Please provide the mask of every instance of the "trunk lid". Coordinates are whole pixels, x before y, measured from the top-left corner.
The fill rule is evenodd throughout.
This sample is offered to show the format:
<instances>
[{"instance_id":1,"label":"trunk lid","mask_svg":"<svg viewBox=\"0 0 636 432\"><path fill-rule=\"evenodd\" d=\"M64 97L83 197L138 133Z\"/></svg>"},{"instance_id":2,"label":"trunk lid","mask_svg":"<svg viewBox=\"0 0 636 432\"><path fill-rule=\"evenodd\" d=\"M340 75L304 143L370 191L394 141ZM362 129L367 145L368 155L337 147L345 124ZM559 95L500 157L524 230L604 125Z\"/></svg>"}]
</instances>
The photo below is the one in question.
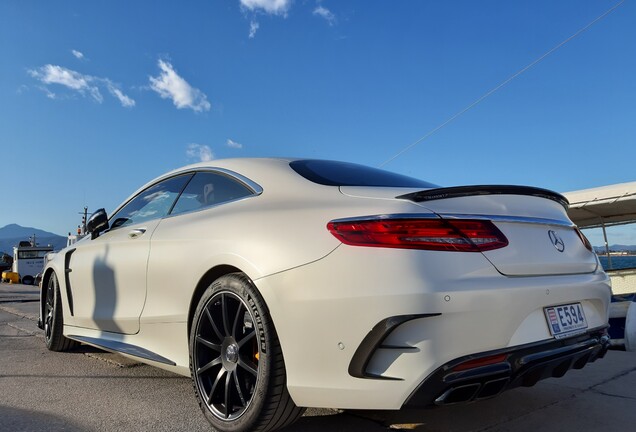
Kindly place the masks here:
<instances>
[{"instance_id":1,"label":"trunk lid","mask_svg":"<svg viewBox=\"0 0 636 432\"><path fill-rule=\"evenodd\" d=\"M595 254L586 247L566 213L568 202L562 195L548 190L530 187L489 185L430 189L418 191L394 188L348 187L341 187L341 193L354 197L377 199L397 199L410 201L414 204L448 219L490 219L508 239L509 245L500 249L481 252L500 273L509 276L531 276L592 273L596 271L598 262Z\"/></svg>"}]
</instances>

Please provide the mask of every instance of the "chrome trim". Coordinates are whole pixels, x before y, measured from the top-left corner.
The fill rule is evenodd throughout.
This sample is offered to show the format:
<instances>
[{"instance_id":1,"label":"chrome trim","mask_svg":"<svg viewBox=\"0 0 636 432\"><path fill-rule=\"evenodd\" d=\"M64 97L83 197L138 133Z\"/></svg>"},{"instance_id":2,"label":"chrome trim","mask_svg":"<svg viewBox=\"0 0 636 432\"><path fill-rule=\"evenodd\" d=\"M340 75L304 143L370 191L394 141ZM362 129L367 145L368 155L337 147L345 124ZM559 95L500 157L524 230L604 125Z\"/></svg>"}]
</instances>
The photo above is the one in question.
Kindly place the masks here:
<instances>
[{"instance_id":1,"label":"chrome trim","mask_svg":"<svg viewBox=\"0 0 636 432\"><path fill-rule=\"evenodd\" d=\"M415 219L461 219L484 220L497 222L535 224L540 225L567 227L574 228L575 224L568 220L562 220L545 218L541 218L517 216L509 216L480 214L442 213L438 214L434 213L399 213L395 214L384 214L356 217L343 218L331 220L335 223L376 220Z\"/></svg>"},{"instance_id":2,"label":"chrome trim","mask_svg":"<svg viewBox=\"0 0 636 432\"><path fill-rule=\"evenodd\" d=\"M152 180L151 182L147 183L138 189L123 202L111 212L110 216L108 218L110 224L113 215L114 215L132 200L149 188L163 181L176 176L187 174L195 174L198 172L217 172L233 178L244 184L254 192L252 196L260 196L263 192L263 188L258 184L243 175L227 169L218 167L191 167L191 166L184 169L170 172Z\"/></svg>"},{"instance_id":3,"label":"chrome trim","mask_svg":"<svg viewBox=\"0 0 636 432\"><path fill-rule=\"evenodd\" d=\"M352 217L335 219L330 222L341 223L361 221L383 220L406 219L440 219L440 216L434 213L427 214L425 213L399 213L395 214L384 214L368 215L357 217Z\"/></svg>"},{"instance_id":4,"label":"chrome trim","mask_svg":"<svg viewBox=\"0 0 636 432\"><path fill-rule=\"evenodd\" d=\"M192 214L208 210L222 206L232 203L244 200L253 198L260 195L258 194L252 194L243 197L237 198L231 200L225 201L215 204L184 212L183 213L169 214L161 218L162 220L185 215Z\"/></svg>"},{"instance_id":5,"label":"chrome trim","mask_svg":"<svg viewBox=\"0 0 636 432\"><path fill-rule=\"evenodd\" d=\"M516 216L490 215L461 214L457 213L442 213L438 215L445 219L465 219L488 220L496 222L517 223L534 224L565 227L575 227L574 223L568 220L564 220L532 217Z\"/></svg>"},{"instance_id":6,"label":"chrome trim","mask_svg":"<svg viewBox=\"0 0 636 432\"><path fill-rule=\"evenodd\" d=\"M210 171L218 172L227 175L236 179L243 183L254 191L254 195L259 195L263 193L263 188L258 184L246 177L236 172L227 169L215 167L206 167L194 170L195 172Z\"/></svg>"}]
</instances>

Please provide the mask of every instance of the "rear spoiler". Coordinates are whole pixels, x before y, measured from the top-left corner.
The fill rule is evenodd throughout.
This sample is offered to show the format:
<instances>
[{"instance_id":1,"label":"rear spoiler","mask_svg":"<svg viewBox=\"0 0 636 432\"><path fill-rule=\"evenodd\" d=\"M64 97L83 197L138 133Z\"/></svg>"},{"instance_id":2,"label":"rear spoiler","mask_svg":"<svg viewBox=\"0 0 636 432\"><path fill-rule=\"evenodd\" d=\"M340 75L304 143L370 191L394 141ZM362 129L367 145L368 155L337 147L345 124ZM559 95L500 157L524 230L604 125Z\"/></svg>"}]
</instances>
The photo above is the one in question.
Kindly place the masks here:
<instances>
[{"instance_id":1,"label":"rear spoiler","mask_svg":"<svg viewBox=\"0 0 636 432\"><path fill-rule=\"evenodd\" d=\"M444 199L470 196L487 195L522 195L539 197L551 200L559 203L567 210L569 207L569 201L563 195L546 189L524 186L500 185L476 185L472 186L461 186L455 187L437 188L405 194L395 197L398 199L405 199L417 202L421 202Z\"/></svg>"}]
</instances>

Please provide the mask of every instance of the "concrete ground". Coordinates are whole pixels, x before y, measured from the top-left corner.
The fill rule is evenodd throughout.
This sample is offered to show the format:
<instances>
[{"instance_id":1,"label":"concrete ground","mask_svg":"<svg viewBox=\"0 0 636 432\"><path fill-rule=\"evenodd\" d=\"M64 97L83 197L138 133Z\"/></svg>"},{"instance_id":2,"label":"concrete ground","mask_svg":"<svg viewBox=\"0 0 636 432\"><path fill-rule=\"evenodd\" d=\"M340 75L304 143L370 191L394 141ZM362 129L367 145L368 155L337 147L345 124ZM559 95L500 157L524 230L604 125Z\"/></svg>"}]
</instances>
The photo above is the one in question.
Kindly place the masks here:
<instances>
[{"instance_id":1,"label":"concrete ground","mask_svg":"<svg viewBox=\"0 0 636 432\"><path fill-rule=\"evenodd\" d=\"M52 353L45 348L42 332L36 326L38 288L21 285L0 284L0 431L206 431L210 429L196 403L190 380L119 356L83 346L71 353ZM604 431L636 431L636 353L612 351L605 358L577 371L570 371L564 378L544 380L534 387L512 390L494 399L471 404L433 409L396 412L369 411L359 412L318 409L310 409L297 423L286 430L290 432L334 431L371 432L393 429L411 429L419 431Z\"/></svg>"}]
</instances>

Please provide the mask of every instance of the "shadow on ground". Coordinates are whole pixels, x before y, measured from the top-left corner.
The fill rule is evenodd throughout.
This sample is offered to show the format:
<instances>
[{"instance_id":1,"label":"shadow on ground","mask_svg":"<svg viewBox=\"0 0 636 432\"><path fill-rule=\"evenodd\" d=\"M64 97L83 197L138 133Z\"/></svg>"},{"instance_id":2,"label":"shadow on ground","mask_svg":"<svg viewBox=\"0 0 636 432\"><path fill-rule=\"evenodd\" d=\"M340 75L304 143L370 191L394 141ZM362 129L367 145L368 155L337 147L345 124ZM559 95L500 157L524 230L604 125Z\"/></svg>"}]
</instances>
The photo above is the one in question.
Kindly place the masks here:
<instances>
[{"instance_id":1,"label":"shadow on ground","mask_svg":"<svg viewBox=\"0 0 636 432\"><path fill-rule=\"evenodd\" d=\"M42 412L34 410L29 410L0 406L0 430L4 431L21 432L31 432L36 431L59 432L57 431L73 432L86 431L86 428L81 428L69 422L69 420L50 413Z\"/></svg>"}]
</instances>

